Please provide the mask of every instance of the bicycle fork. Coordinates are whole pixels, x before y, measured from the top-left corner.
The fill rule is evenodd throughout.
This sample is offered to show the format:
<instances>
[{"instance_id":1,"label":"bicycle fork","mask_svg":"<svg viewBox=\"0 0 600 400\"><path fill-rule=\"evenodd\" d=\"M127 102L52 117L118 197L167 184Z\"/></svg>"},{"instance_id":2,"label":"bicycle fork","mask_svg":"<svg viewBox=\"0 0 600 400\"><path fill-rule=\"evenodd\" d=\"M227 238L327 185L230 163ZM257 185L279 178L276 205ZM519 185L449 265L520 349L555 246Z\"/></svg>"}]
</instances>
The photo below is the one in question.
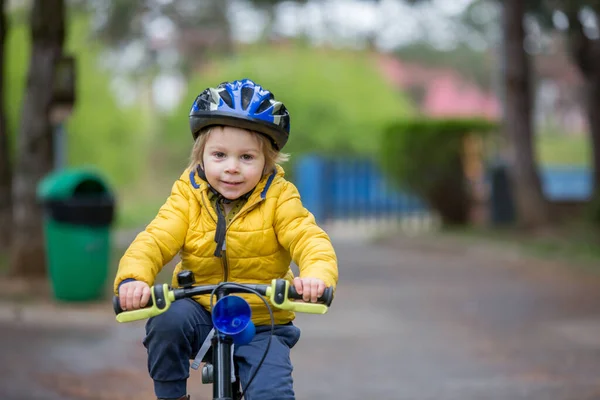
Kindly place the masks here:
<instances>
[{"instance_id":1,"label":"bicycle fork","mask_svg":"<svg viewBox=\"0 0 600 400\"><path fill-rule=\"evenodd\" d=\"M233 339L226 335L216 333L211 337L211 342L213 351L212 356L212 363L205 363L202 369L202 383L206 384L213 383L213 400L234 400L239 399L239 382L235 375L235 370L232 351Z\"/></svg>"}]
</instances>

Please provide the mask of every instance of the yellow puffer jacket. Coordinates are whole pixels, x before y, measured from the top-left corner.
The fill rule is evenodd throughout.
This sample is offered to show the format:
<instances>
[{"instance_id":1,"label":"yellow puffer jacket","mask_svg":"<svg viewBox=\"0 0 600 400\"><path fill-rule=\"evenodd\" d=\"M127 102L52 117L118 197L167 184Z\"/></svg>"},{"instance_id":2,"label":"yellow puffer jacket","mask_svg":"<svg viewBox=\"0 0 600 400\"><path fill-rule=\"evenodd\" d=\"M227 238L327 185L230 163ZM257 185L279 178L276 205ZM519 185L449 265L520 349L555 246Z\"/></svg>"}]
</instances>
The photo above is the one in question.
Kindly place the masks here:
<instances>
[{"instance_id":1,"label":"yellow puffer jacket","mask_svg":"<svg viewBox=\"0 0 600 400\"><path fill-rule=\"evenodd\" d=\"M154 219L136 238L121 259L114 285L117 294L119 282L131 278L153 285L159 271L179 252L181 260L175 268L172 285L177 287L176 276L180 270L192 270L197 284L216 284L223 281L269 284L274 278L285 278L292 281L293 275L290 265L292 259L299 267L300 277L310 277L322 279L327 286L335 286L338 278L337 259L329 237L315 222L314 217L303 207L297 188L284 178L284 170L277 165L277 170L268 176L263 177L243 207L227 227L225 242L226 248L223 257L214 257L217 214L209 201L207 183L192 172L186 171L173 186L171 194ZM270 324L270 318L264 303L255 295L242 295L251 305L254 324L259 325ZM294 313L273 308L276 324L286 323L294 319ZM208 310L210 306L209 296L200 296L196 299Z\"/></svg>"}]
</instances>

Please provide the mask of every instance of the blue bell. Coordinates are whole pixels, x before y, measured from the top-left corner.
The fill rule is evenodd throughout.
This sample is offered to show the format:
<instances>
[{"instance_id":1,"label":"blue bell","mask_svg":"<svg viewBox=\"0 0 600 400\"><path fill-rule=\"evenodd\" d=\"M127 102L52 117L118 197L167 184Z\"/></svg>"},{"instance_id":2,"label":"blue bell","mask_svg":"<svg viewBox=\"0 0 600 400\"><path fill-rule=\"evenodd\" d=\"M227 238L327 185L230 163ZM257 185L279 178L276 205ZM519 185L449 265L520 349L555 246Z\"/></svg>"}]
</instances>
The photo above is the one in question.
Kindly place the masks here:
<instances>
[{"instance_id":1,"label":"blue bell","mask_svg":"<svg viewBox=\"0 0 600 400\"><path fill-rule=\"evenodd\" d=\"M242 345L250 343L255 334L255 327L251 319L251 309L246 300L238 296L229 295L222 298L215 304L212 310L212 319L214 327L220 332L233 338L234 344L238 345Z\"/></svg>"}]
</instances>

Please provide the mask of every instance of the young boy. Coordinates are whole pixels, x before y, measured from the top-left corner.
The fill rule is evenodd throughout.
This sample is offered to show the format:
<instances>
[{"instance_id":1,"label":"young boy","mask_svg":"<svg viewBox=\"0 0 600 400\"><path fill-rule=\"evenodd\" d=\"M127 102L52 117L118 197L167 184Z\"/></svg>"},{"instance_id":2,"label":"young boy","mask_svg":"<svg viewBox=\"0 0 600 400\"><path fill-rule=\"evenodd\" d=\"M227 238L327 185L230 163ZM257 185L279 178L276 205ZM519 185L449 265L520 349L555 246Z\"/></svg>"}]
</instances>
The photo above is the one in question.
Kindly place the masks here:
<instances>
[{"instance_id":1,"label":"young boy","mask_svg":"<svg viewBox=\"0 0 600 400\"><path fill-rule=\"evenodd\" d=\"M289 157L281 152L288 139L290 128L288 110L268 91L248 79L224 83L205 90L196 98L190 113L190 125L194 141L190 166L174 184L171 194L154 219L135 239L121 259L115 282L122 309L131 310L145 306L150 297L150 286L163 266L179 252L181 259L173 274L173 286L177 285L176 276L180 270L192 270L197 284L216 284L223 281L269 284L274 278L285 278L292 282L305 301L315 302L327 287L336 285L338 276L336 255L327 234L316 224L313 216L303 207L296 187L284 178L284 171L278 164ZM190 364L212 328L209 296L201 296L196 300L187 299L173 303L168 311L147 321L144 344L148 351L148 367L158 399L188 399L186 386ZM288 311L273 309L276 324L275 332L268 355L245 395L246 400L294 399L290 350L299 339L300 331L293 324L294 314ZM254 367L263 355L270 332L270 318L265 306L257 296L242 295L251 305L256 335L248 345L235 346L234 351L242 386L247 382ZM300 276L295 278L289 266L292 260L299 266Z\"/></svg>"}]
</instances>

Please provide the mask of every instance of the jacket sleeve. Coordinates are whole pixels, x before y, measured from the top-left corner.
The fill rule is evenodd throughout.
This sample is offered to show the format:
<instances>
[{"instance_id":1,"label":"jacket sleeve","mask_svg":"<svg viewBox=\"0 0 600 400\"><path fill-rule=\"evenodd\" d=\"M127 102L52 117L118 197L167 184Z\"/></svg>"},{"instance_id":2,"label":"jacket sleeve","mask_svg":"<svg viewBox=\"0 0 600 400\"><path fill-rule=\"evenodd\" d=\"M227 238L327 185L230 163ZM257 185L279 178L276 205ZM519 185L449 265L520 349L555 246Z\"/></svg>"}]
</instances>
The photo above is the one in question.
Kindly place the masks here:
<instances>
[{"instance_id":1,"label":"jacket sleeve","mask_svg":"<svg viewBox=\"0 0 600 400\"><path fill-rule=\"evenodd\" d=\"M119 283L126 279L133 279L143 281L149 285L153 284L156 276L165 264L172 260L182 247L186 236L189 224L189 199L192 194L189 187L189 183L180 179L173 185L171 193L166 202L160 209L157 215L144 231L138 234L121 259L119 265L114 284L114 290L117 294Z\"/></svg>"},{"instance_id":2,"label":"jacket sleeve","mask_svg":"<svg viewBox=\"0 0 600 400\"><path fill-rule=\"evenodd\" d=\"M334 249L328 236L316 223L314 217L302 204L298 190L291 182L285 181L283 190L278 198L275 219L275 227L279 243L289 251L294 262L298 265L300 272L300 277L311 277L323 280L327 286L336 286L338 278L337 258Z\"/></svg>"}]
</instances>

